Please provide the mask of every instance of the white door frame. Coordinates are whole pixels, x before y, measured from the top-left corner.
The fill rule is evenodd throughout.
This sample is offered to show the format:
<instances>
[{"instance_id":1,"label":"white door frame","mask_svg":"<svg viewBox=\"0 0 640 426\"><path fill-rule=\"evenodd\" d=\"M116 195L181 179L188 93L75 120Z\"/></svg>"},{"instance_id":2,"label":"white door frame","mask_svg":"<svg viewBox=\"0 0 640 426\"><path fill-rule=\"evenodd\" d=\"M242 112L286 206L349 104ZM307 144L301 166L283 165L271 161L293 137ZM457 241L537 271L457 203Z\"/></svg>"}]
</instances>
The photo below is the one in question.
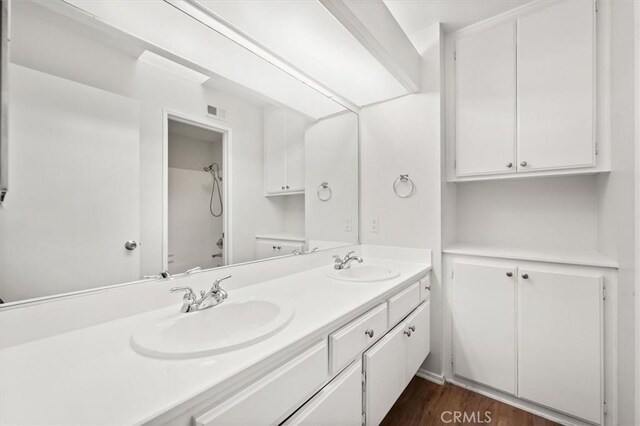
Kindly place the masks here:
<instances>
[{"instance_id":1,"label":"white door frame","mask_svg":"<svg viewBox=\"0 0 640 426\"><path fill-rule=\"evenodd\" d=\"M223 167L224 177L222 181L223 199L223 226L224 242L223 253L225 266L233 263L233 235L229 230L233 229L232 224L233 210L231 193L232 183L232 164L231 160L232 140L232 128L212 118L196 116L173 111L163 108L163 198L162 217L163 225L162 260L163 270L168 270L168 147L168 121L171 120L222 133L223 137Z\"/></svg>"}]
</instances>

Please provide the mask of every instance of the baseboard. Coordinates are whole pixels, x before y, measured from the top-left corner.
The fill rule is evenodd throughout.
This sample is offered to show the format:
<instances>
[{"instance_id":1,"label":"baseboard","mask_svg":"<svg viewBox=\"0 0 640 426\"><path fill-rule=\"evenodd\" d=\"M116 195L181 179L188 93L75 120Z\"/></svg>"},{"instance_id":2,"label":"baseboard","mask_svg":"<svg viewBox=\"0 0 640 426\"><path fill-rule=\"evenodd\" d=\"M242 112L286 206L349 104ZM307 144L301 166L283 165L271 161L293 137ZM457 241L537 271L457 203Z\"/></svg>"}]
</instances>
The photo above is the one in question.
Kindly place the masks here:
<instances>
[{"instance_id":1,"label":"baseboard","mask_svg":"<svg viewBox=\"0 0 640 426\"><path fill-rule=\"evenodd\" d=\"M439 375L425 369L421 368L417 371L416 376L425 379L437 384L442 385L446 382L443 375Z\"/></svg>"}]
</instances>

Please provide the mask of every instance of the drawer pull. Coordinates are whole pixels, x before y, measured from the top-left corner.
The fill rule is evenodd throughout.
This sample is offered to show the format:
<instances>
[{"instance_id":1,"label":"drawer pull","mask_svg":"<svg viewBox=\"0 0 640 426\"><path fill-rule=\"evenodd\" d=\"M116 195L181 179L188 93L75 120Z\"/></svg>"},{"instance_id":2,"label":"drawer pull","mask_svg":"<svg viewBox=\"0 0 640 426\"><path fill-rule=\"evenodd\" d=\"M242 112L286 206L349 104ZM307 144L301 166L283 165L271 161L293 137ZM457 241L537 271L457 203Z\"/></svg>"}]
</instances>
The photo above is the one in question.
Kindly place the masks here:
<instances>
[{"instance_id":1,"label":"drawer pull","mask_svg":"<svg viewBox=\"0 0 640 426\"><path fill-rule=\"evenodd\" d=\"M411 330L405 330L404 333L406 335L409 337L411 336L412 332Z\"/></svg>"},{"instance_id":2,"label":"drawer pull","mask_svg":"<svg viewBox=\"0 0 640 426\"><path fill-rule=\"evenodd\" d=\"M506 271L506 276L508 277L512 277L513 275L514 274L510 271L508 271L507 273Z\"/></svg>"},{"instance_id":3,"label":"drawer pull","mask_svg":"<svg viewBox=\"0 0 640 426\"><path fill-rule=\"evenodd\" d=\"M411 332L415 332L415 326L412 325L408 327Z\"/></svg>"},{"instance_id":4,"label":"drawer pull","mask_svg":"<svg viewBox=\"0 0 640 426\"><path fill-rule=\"evenodd\" d=\"M370 338L372 338L374 335L374 331L373 329L369 329L365 331L365 334Z\"/></svg>"},{"instance_id":5,"label":"drawer pull","mask_svg":"<svg viewBox=\"0 0 640 426\"><path fill-rule=\"evenodd\" d=\"M524 279L528 279L529 277L529 275L525 273L523 275L522 273L522 278Z\"/></svg>"}]
</instances>

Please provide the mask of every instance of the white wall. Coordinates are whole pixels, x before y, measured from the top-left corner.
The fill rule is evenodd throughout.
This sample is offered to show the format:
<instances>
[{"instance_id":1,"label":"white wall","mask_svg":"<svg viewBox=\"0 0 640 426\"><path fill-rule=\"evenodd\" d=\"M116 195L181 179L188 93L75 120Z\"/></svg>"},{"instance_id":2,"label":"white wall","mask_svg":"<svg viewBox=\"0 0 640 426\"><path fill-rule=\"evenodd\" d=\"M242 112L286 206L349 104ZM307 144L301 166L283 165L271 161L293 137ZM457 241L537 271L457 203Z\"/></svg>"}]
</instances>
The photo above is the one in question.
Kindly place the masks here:
<instances>
[{"instance_id":1,"label":"white wall","mask_svg":"<svg viewBox=\"0 0 640 426\"><path fill-rule=\"evenodd\" d=\"M548 178L506 180L457 183L457 241L461 242L503 247L541 249L545 248L566 249L597 250L597 221L598 201L594 176L552 177Z\"/></svg>"},{"instance_id":2,"label":"white wall","mask_svg":"<svg viewBox=\"0 0 640 426\"><path fill-rule=\"evenodd\" d=\"M636 178L634 167L635 150L639 148L634 145L634 126L638 111L634 109L634 99L635 85L639 83L634 76L634 57L638 52L633 40L634 28L633 2L611 1L611 8L611 173L598 176L597 180L599 200L598 242L602 253L618 261L619 265L618 280L618 328L617 332L618 346L618 422L621 426L634 424L634 382L635 372L638 367L634 353L635 348L634 321L635 313L634 294L634 282L639 261L634 251L634 240L633 231L639 219L634 212L635 206L636 189L640 184Z\"/></svg>"},{"instance_id":3,"label":"white wall","mask_svg":"<svg viewBox=\"0 0 640 426\"><path fill-rule=\"evenodd\" d=\"M140 101L140 169L141 207L140 212L141 274L154 274L162 269L162 153L163 109L205 118L207 105L212 104L227 110L228 124L233 130L233 182L232 195L234 202L234 251L240 254L233 259L237 262L253 260L255 253L255 234L284 230L283 200L263 197L263 178L262 109L264 103L249 101L203 85L199 85L138 61L136 56L140 51L128 45L129 54L105 44L89 32L82 36L72 31L73 25L58 26L26 15L17 10L13 18L12 61L19 64Z\"/></svg>"},{"instance_id":4,"label":"white wall","mask_svg":"<svg viewBox=\"0 0 640 426\"><path fill-rule=\"evenodd\" d=\"M433 372L441 375L442 369L441 217L441 158L440 109L441 105L440 60L440 25L435 25L423 34L425 42L421 49L422 59L422 92L363 108L360 113L361 175L361 243L366 244L375 244L416 248L427 248L433 251L433 273L431 303L431 353L423 366ZM399 175L408 173L418 187L412 198L400 199L394 193L392 187L394 181ZM379 219L379 232L375 233L370 231L370 222L373 217Z\"/></svg>"},{"instance_id":5,"label":"white wall","mask_svg":"<svg viewBox=\"0 0 640 426\"><path fill-rule=\"evenodd\" d=\"M344 113L320 121L312 125L307 129L305 137L305 223L306 241L313 245L318 241L346 243L358 243L358 117L352 113ZM316 193L321 182L327 182L332 190L332 197L327 201L321 201ZM348 218L353 223L349 232L345 225Z\"/></svg>"}]
</instances>

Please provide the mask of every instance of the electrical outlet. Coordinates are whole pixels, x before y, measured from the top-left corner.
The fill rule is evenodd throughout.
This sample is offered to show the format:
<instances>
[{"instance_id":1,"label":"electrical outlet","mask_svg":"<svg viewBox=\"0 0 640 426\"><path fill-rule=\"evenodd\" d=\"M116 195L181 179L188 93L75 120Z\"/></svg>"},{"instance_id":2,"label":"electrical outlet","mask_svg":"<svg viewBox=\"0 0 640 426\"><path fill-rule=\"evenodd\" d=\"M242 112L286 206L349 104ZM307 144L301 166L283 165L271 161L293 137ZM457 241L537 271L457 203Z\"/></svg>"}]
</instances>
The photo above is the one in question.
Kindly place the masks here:
<instances>
[{"instance_id":1,"label":"electrical outlet","mask_svg":"<svg viewBox=\"0 0 640 426\"><path fill-rule=\"evenodd\" d=\"M378 217L371 217L370 220L370 232L374 233L378 233L379 231L379 221Z\"/></svg>"},{"instance_id":2,"label":"electrical outlet","mask_svg":"<svg viewBox=\"0 0 640 426\"><path fill-rule=\"evenodd\" d=\"M350 217L346 217L345 222L345 231L348 232L352 232L352 218Z\"/></svg>"}]
</instances>

